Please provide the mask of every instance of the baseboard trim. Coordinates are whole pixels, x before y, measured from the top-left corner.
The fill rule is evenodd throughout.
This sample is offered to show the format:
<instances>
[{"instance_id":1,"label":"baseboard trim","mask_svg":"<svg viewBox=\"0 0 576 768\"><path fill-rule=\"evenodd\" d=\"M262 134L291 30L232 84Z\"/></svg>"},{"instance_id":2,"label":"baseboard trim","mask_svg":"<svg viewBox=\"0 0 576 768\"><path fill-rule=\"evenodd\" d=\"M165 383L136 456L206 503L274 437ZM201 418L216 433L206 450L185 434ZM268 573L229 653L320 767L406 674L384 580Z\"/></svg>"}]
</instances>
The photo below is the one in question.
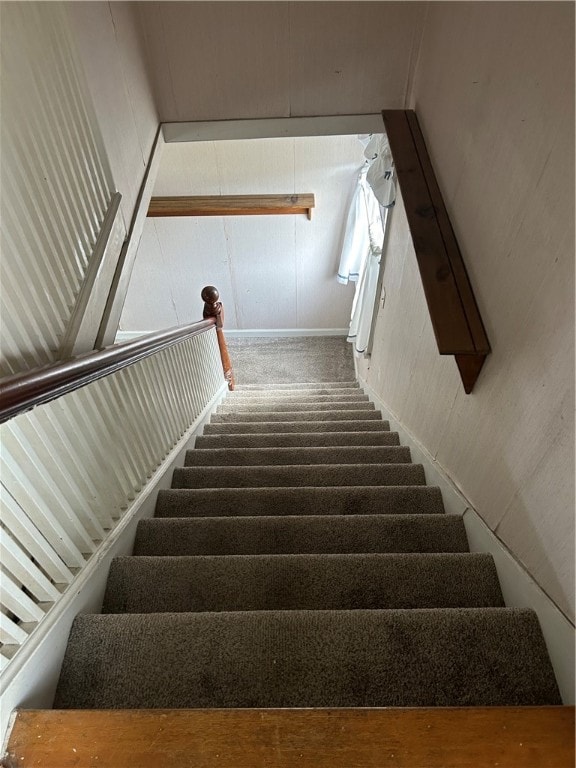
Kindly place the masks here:
<instances>
[{"instance_id":1,"label":"baseboard trim","mask_svg":"<svg viewBox=\"0 0 576 768\"><path fill-rule=\"evenodd\" d=\"M316 328L308 329L241 329L225 330L226 338L242 338L265 337L295 337L326 336L334 337L335 336L347 336L348 332L348 328L343 329L339 328L320 329Z\"/></svg>"},{"instance_id":2,"label":"baseboard trim","mask_svg":"<svg viewBox=\"0 0 576 768\"><path fill-rule=\"evenodd\" d=\"M85 612L98 612L102 604L110 562L116 556L131 553L138 521L154 515L157 492L170 487L174 467L183 466L186 449L193 446L195 438L227 392L227 387L225 382L168 455L103 544L80 572L57 604L52 608L36 631L17 653L0 678L0 694L2 701L0 716L0 735L6 733L11 712L17 707L34 708L51 708L71 625L76 615Z\"/></svg>"},{"instance_id":3,"label":"baseboard trim","mask_svg":"<svg viewBox=\"0 0 576 768\"><path fill-rule=\"evenodd\" d=\"M348 328L341 328L317 329L225 329L225 336L230 339L235 338L278 337L299 337L322 336L342 336L346 337L348 333ZM115 343L119 343L131 340L150 333L154 331L147 330L145 331L118 331L115 338Z\"/></svg>"},{"instance_id":4,"label":"baseboard trim","mask_svg":"<svg viewBox=\"0 0 576 768\"><path fill-rule=\"evenodd\" d=\"M551 660L564 704L572 706L575 702L575 661L574 626L555 603L538 584L514 555L488 526L445 470L377 395L373 389L359 376L357 371L358 382L370 399L382 413L384 419L389 420L391 430L399 433L401 444L410 447L412 460L423 465L428 484L440 487L446 512L463 516L471 551L492 554L496 567L506 605L510 607L527 608L534 610L538 617Z\"/></svg>"}]
</instances>

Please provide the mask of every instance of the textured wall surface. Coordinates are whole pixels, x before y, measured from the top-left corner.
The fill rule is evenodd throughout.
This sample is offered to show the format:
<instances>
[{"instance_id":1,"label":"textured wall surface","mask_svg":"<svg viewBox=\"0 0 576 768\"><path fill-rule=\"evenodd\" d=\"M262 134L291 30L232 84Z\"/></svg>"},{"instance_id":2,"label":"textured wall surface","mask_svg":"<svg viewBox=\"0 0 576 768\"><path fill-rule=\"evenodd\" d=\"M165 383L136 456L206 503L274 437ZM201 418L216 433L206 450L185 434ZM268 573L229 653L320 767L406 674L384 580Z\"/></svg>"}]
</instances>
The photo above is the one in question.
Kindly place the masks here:
<instances>
[{"instance_id":1,"label":"textured wall surface","mask_svg":"<svg viewBox=\"0 0 576 768\"><path fill-rule=\"evenodd\" d=\"M362 374L404 424L448 472L479 513L571 619L574 615L574 86L574 5L565 3L431 3L429 8L412 96L471 279L493 349L472 395L465 396L453 358L438 356L401 200L392 215L392 233L384 277L385 305L379 314L373 358L362 363Z\"/></svg>"},{"instance_id":2,"label":"textured wall surface","mask_svg":"<svg viewBox=\"0 0 576 768\"><path fill-rule=\"evenodd\" d=\"M216 284L225 303L227 329L347 329L355 287L338 284L336 278L347 208L363 158L363 147L354 135L169 144L165 146L154 195L188 195L314 193L316 205L310 222L305 215L148 218L146 222L120 324L122 331L154 330L197 320L202 312L201 289L205 284ZM149 287L153 284L155 293L151 301Z\"/></svg>"},{"instance_id":3,"label":"textured wall surface","mask_svg":"<svg viewBox=\"0 0 576 768\"><path fill-rule=\"evenodd\" d=\"M144 2L138 4L144 25L151 66L150 73L162 121L181 121L365 113L377 112L384 107L403 108L414 64L425 4L418 2L208 2Z\"/></svg>"},{"instance_id":4,"label":"textured wall surface","mask_svg":"<svg viewBox=\"0 0 576 768\"><path fill-rule=\"evenodd\" d=\"M117 189L123 196L121 206L125 225L128 230L158 125L159 120L148 76L140 28L140 20L133 2L73 2L67 4L77 47L83 65Z\"/></svg>"},{"instance_id":5,"label":"textured wall surface","mask_svg":"<svg viewBox=\"0 0 576 768\"><path fill-rule=\"evenodd\" d=\"M102 138L94 122L90 93L82 75L82 65L69 27L65 3L6 3L2 8L1 42L2 97L0 198L1 302L0 342L1 346L0 375L22 372L58 359L63 342L75 326L77 303L98 259L97 242L114 195L114 184Z\"/></svg>"}]
</instances>

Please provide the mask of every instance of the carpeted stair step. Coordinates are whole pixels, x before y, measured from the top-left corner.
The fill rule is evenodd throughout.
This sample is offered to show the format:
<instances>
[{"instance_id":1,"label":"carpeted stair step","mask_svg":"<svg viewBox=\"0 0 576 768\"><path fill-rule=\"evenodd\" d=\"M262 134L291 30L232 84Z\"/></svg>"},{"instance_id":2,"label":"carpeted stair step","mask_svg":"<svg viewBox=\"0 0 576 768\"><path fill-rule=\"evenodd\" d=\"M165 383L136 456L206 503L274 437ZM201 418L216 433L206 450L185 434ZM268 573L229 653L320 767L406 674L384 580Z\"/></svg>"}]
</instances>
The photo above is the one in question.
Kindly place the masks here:
<instances>
[{"instance_id":1,"label":"carpeted stair step","mask_svg":"<svg viewBox=\"0 0 576 768\"><path fill-rule=\"evenodd\" d=\"M370 398L361 390L334 390L321 391L315 390L288 391L258 392L243 393L233 392L228 393L224 402L230 404L267 403L287 403L294 402L298 403L315 402L338 402L345 401L368 402Z\"/></svg>"},{"instance_id":2,"label":"carpeted stair step","mask_svg":"<svg viewBox=\"0 0 576 768\"><path fill-rule=\"evenodd\" d=\"M287 515L231 517L167 518L141 520L138 524L133 554L139 556L242 555L263 554L380 553L468 552L468 544L463 520L460 516L440 514L372 515Z\"/></svg>"},{"instance_id":3,"label":"carpeted stair step","mask_svg":"<svg viewBox=\"0 0 576 768\"><path fill-rule=\"evenodd\" d=\"M321 410L299 410L280 411L269 411L216 413L211 418L211 423L260 422L299 422L303 424L307 421L324 421L381 420L381 412L369 409L353 410L340 409L336 410Z\"/></svg>"},{"instance_id":4,"label":"carpeted stair step","mask_svg":"<svg viewBox=\"0 0 576 768\"><path fill-rule=\"evenodd\" d=\"M228 407L232 410L237 409L243 409L254 407L268 408L268 410L274 410L279 406L287 407L285 406L293 405L297 407L304 406L311 407L316 403L327 406L332 405L333 408L338 409L340 404L351 403L356 403L358 408L370 407L370 402L368 396L361 393L355 394L334 396L330 395L300 396L285 396L281 397L263 396L257 397L253 396L249 397L245 397L241 395L235 398L226 397L220 406Z\"/></svg>"},{"instance_id":5,"label":"carpeted stair step","mask_svg":"<svg viewBox=\"0 0 576 768\"><path fill-rule=\"evenodd\" d=\"M390 431L389 422L371 418L370 420L342 421L311 421L307 420L303 421L242 422L226 422L206 424L203 429L204 435L227 434L252 434L309 433L314 432L318 433L333 432L369 432Z\"/></svg>"},{"instance_id":6,"label":"carpeted stair step","mask_svg":"<svg viewBox=\"0 0 576 768\"><path fill-rule=\"evenodd\" d=\"M322 465L327 464L370 464L411 463L410 448L402 446L329 446L327 447L307 447L293 448L289 447L269 448L233 448L190 450L186 452L185 467L202 466L220 467L225 466L276 466L310 464Z\"/></svg>"},{"instance_id":7,"label":"carpeted stair step","mask_svg":"<svg viewBox=\"0 0 576 768\"><path fill-rule=\"evenodd\" d=\"M54 703L56 709L75 708L316 707L344 707L509 706L561 704L560 697L537 619L533 611L503 608L409 609L405 610L296 611L79 615L73 624Z\"/></svg>"},{"instance_id":8,"label":"carpeted stair step","mask_svg":"<svg viewBox=\"0 0 576 768\"><path fill-rule=\"evenodd\" d=\"M303 413L323 411L346 411L350 410L357 411L359 410L368 411L376 410L374 404L370 402L360 401L343 401L335 403L331 402L320 402L316 401L308 403L291 402L286 404L279 404L259 401L255 403L235 403L229 404L225 402L217 407L216 414L235 414L242 415L246 413L279 413L292 412Z\"/></svg>"},{"instance_id":9,"label":"carpeted stair step","mask_svg":"<svg viewBox=\"0 0 576 768\"><path fill-rule=\"evenodd\" d=\"M440 488L422 485L406 486L293 487L231 488L172 489L159 491L155 514L157 518L184 517L271 516L291 516L320 515L333 516L368 515L443 514L444 510Z\"/></svg>"},{"instance_id":10,"label":"carpeted stair step","mask_svg":"<svg viewBox=\"0 0 576 768\"><path fill-rule=\"evenodd\" d=\"M245 385L239 384L235 385L235 392L266 392L282 390L286 391L303 390L310 389L315 390L322 389L320 390L344 389L361 390L357 381L338 381L336 382L322 382L269 384L265 387L258 385Z\"/></svg>"},{"instance_id":11,"label":"carpeted stair step","mask_svg":"<svg viewBox=\"0 0 576 768\"><path fill-rule=\"evenodd\" d=\"M341 400L354 400L358 399L366 401L370 398L360 389L333 389L329 390L315 389L308 390L284 390L262 391L239 392L235 391L227 393L226 402L233 403L238 402L263 401L293 402L321 401L330 401L337 402Z\"/></svg>"},{"instance_id":12,"label":"carpeted stair step","mask_svg":"<svg viewBox=\"0 0 576 768\"><path fill-rule=\"evenodd\" d=\"M221 488L326 486L383 485L425 485L425 477L422 465L414 464L368 464L356 465L335 464L307 466L297 465L273 466L252 466L192 467L178 468L174 470L172 488Z\"/></svg>"},{"instance_id":13,"label":"carpeted stair step","mask_svg":"<svg viewBox=\"0 0 576 768\"><path fill-rule=\"evenodd\" d=\"M307 447L350 446L400 446L399 436L397 432L383 431L379 432L291 433L212 435L196 437L194 449L252 448L270 448L274 447L283 448Z\"/></svg>"},{"instance_id":14,"label":"carpeted stair step","mask_svg":"<svg viewBox=\"0 0 576 768\"><path fill-rule=\"evenodd\" d=\"M377 554L281 554L165 557L161 556L120 557L112 559L102 613L147 613L170 612L291 610L330 610L465 607L504 606L492 556L483 554L447 554L443 553Z\"/></svg>"},{"instance_id":15,"label":"carpeted stair step","mask_svg":"<svg viewBox=\"0 0 576 768\"><path fill-rule=\"evenodd\" d=\"M292 488L288 487L244 488L240 491L236 488L176 488L158 491L155 517L225 517L232 515L243 517L278 515L399 515L407 514L436 515L444 513L444 506L439 488L423 485L385 486L311 487Z\"/></svg>"}]
</instances>

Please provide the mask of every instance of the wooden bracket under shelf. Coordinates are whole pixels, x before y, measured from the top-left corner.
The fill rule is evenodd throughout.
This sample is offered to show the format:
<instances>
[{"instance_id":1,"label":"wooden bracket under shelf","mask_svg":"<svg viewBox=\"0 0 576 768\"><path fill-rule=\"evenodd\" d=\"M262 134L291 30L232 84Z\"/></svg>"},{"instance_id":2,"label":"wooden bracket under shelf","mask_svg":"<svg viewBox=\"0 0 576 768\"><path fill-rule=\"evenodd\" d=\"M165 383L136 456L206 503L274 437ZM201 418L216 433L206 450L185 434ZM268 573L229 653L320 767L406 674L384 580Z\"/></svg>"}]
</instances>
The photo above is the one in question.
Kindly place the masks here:
<instances>
[{"instance_id":1,"label":"wooden bracket under shelf","mask_svg":"<svg viewBox=\"0 0 576 768\"><path fill-rule=\"evenodd\" d=\"M147 217L190 216L266 215L306 214L310 221L312 214L312 210L315 206L315 196L311 193L303 194L242 195L224 196L188 196L166 197L152 197L150 202Z\"/></svg>"}]
</instances>

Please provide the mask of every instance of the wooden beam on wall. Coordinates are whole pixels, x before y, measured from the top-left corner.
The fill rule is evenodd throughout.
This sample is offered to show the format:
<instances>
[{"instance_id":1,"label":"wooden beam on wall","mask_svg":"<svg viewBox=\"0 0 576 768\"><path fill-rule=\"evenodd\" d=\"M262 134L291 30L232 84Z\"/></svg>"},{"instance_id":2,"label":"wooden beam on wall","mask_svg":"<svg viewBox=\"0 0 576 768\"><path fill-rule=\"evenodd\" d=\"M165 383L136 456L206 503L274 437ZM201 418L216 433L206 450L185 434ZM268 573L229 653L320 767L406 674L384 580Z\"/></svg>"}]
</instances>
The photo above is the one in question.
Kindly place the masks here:
<instances>
[{"instance_id":1,"label":"wooden beam on wall","mask_svg":"<svg viewBox=\"0 0 576 768\"><path fill-rule=\"evenodd\" d=\"M315 206L314 194L304 194L243 195L225 196L189 196L167 197L152 197L148 211L148 217L188 216L268 215L305 214L311 219L312 210Z\"/></svg>"},{"instance_id":2,"label":"wooden beam on wall","mask_svg":"<svg viewBox=\"0 0 576 768\"><path fill-rule=\"evenodd\" d=\"M396 173L402 194L425 295L436 340L440 354L455 356L466 394L471 392L479 375L486 357L490 352L490 346L458 244L448 215L415 112L411 110L384 110L383 115L385 127L394 161Z\"/></svg>"}]
</instances>

